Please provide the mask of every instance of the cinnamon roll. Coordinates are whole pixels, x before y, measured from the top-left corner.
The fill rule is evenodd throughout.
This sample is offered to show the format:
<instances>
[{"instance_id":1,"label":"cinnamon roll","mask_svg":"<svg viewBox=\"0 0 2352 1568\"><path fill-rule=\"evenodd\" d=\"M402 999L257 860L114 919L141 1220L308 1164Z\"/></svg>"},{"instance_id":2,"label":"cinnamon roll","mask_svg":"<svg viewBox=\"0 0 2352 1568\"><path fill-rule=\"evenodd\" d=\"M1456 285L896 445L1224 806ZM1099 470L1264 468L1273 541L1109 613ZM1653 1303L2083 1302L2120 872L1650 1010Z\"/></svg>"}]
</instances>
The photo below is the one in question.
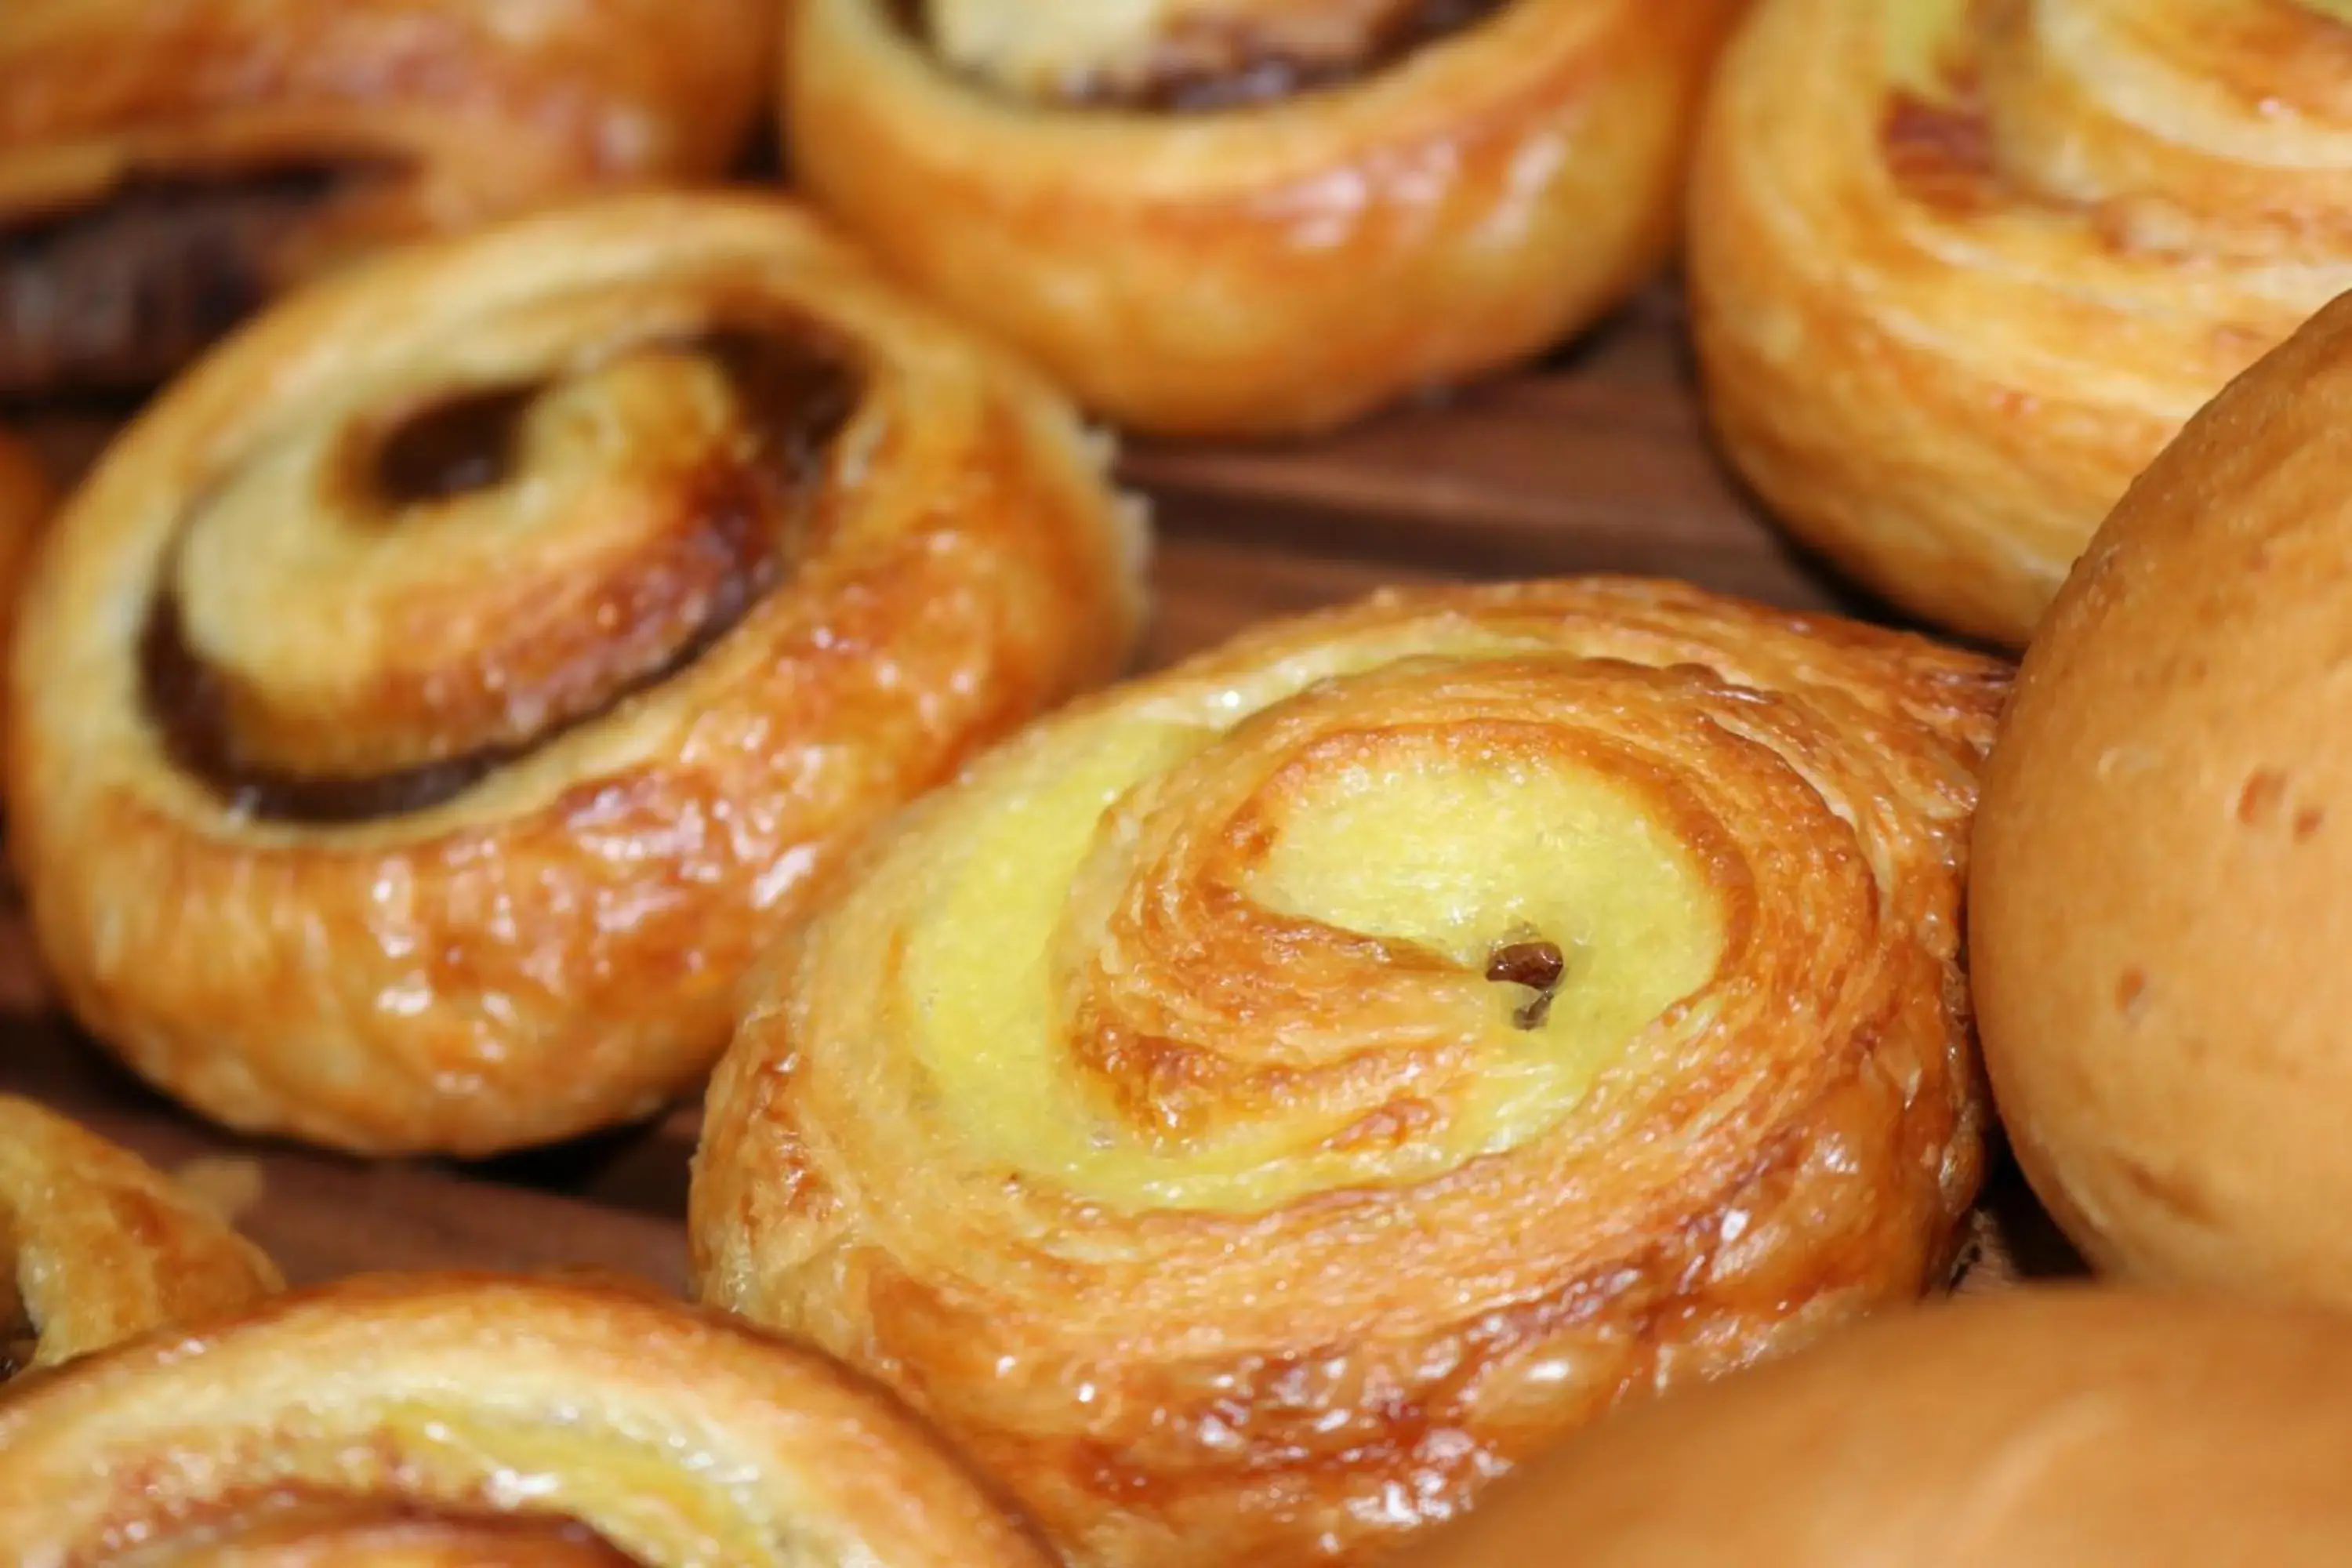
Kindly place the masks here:
<instances>
[{"instance_id":1,"label":"cinnamon roll","mask_svg":"<svg viewBox=\"0 0 2352 1568\"><path fill-rule=\"evenodd\" d=\"M215 1215L133 1155L29 1101L0 1095L0 1384L21 1372L53 1367L156 1328L202 1320L237 1310L278 1288L271 1263Z\"/></svg>"},{"instance_id":2,"label":"cinnamon roll","mask_svg":"<svg viewBox=\"0 0 2352 1568\"><path fill-rule=\"evenodd\" d=\"M897 1387L1017 1494L1074 1563L1118 1566L1367 1559L1455 1510L1532 1448L1628 1397L1735 1368L1943 1283L1980 1173L1984 1116L1958 948L1965 833L2005 673L1995 664L1874 628L1772 613L1674 585L1604 581L1404 593L1265 631L1045 721L916 807L861 855L843 893L783 949L714 1081L691 1203L698 1289L709 1299L811 1340Z\"/></svg>"},{"instance_id":3,"label":"cinnamon roll","mask_svg":"<svg viewBox=\"0 0 2352 1568\"><path fill-rule=\"evenodd\" d=\"M2189 415L2328 299L2352 287L2352 11L2324 0L1765 0L1725 61L1702 132L1693 196L1691 273L1698 347L1712 415L1736 466L1799 535L1896 604L1954 629L2021 645L2105 511Z\"/></svg>"},{"instance_id":4,"label":"cinnamon roll","mask_svg":"<svg viewBox=\"0 0 2352 1568\"><path fill-rule=\"evenodd\" d=\"M22 1563L159 1568L426 1564L775 1568L814 1563L868 1563L905 1568L1047 1568L1043 1552L913 1418L881 1394L814 1354L646 1294L479 1276L371 1279L284 1298L196 1334L145 1342L89 1361L0 1402L0 1531Z\"/></svg>"},{"instance_id":5,"label":"cinnamon roll","mask_svg":"<svg viewBox=\"0 0 2352 1568\"><path fill-rule=\"evenodd\" d=\"M388 258L282 305L175 385L119 440L54 526L18 643L8 797L12 842L39 944L71 1009L154 1084L224 1123L359 1150L483 1152L562 1138L646 1111L709 1068L729 1037L736 981L773 926L803 905L846 841L992 738L1121 663L1139 619L1139 524L1102 477L1108 455L1041 382L906 300L793 208L755 196L617 197Z\"/></svg>"},{"instance_id":6,"label":"cinnamon roll","mask_svg":"<svg viewBox=\"0 0 2352 1568\"><path fill-rule=\"evenodd\" d=\"M774 0L11 0L0 9L0 396L145 386L166 378L207 342L285 287L384 244L460 228L618 184L683 183L716 177L742 142L762 100Z\"/></svg>"},{"instance_id":7,"label":"cinnamon roll","mask_svg":"<svg viewBox=\"0 0 2352 1568\"><path fill-rule=\"evenodd\" d=\"M790 10L783 100L788 141L805 184L906 277L1020 345L1092 406L1135 427L1184 434L1275 435L1328 427L1426 384L1458 381L1528 355L1585 326L1653 272L1675 239L1686 142L1704 76L1739 0L811 0Z\"/></svg>"}]
</instances>

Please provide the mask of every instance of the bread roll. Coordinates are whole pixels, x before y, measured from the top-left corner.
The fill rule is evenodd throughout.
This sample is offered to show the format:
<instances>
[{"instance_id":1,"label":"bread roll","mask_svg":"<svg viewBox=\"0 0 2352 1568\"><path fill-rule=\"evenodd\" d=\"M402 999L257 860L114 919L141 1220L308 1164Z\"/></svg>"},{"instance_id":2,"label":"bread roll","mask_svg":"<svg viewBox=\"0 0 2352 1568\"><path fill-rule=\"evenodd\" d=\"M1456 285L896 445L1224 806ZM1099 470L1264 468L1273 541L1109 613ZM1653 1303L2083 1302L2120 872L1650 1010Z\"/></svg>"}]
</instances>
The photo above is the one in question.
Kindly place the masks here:
<instances>
[{"instance_id":1,"label":"bread roll","mask_svg":"<svg viewBox=\"0 0 2352 1568\"><path fill-rule=\"evenodd\" d=\"M1993 1568L2200 1568L2259 1562L2266 1568L2333 1568L2352 1558L2352 1490L2343 1484L2344 1454L2352 1447L2352 1326L2334 1316L2074 1289L1933 1308L1866 1327L1802 1356L1619 1416L1570 1441L1489 1494L1466 1521L1394 1561L1393 1568L1881 1568L1967 1563Z\"/></svg>"},{"instance_id":2,"label":"bread roll","mask_svg":"<svg viewBox=\"0 0 2352 1568\"><path fill-rule=\"evenodd\" d=\"M2334 304L2204 410L2122 500L2068 582L2024 665L1979 817L1972 900L1973 972L1992 1084L2023 1168L2052 1211L2093 1261L2141 1279L2201 1282L2352 1305L2352 1231L2332 1216L2352 1211L2352 1148L2339 1117L2352 1094L2352 299Z\"/></svg>"}]
</instances>

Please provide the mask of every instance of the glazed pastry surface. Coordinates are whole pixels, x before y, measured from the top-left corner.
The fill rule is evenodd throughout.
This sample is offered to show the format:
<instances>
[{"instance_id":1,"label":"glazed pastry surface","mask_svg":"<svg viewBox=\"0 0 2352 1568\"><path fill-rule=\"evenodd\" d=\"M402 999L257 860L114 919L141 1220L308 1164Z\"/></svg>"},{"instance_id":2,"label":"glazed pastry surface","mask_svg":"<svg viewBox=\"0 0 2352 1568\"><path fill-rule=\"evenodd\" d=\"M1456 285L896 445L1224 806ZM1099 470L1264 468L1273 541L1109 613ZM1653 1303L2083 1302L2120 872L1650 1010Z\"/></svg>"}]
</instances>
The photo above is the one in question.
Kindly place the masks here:
<instances>
[{"instance_id":1,"label":"glazed pastry surface","mask_svg":"<svg viewBox=\"0 0 2352 1568\"><path fill-rule=\"evenodd\" d=\"M279 1281L272 1264L209 1210L136 1157L49 1111L23 1100L0 1096L0 1384L16 1373L57 1366L159 1327L200 1321L236 1310L278 1289Z\"/></svg>"},{"instance_id":2,"label":"glazed pastry surface","mask_svg":"<svg viewBox=\"0 0 2352 1568\"><path fill-rule=\"evenodd\" d=\"M808 189L901 273L959 311L1016 342L1092 407L1137 428L1191 435L1266 435L1323 429L1430 384L1461 380L1532 353L1588 324L1654 271L1675 239L1685 153L1700 85L1738 0L1127 0L1037 5L1017 0L810 0L790 15L783 94L788 142Z\"/></svg>"},{"instance_id":3,"label":"glazed pastry surface","mask_svg":"<svg viewBox=\"0 0 2352 1568\"><path fill-rule=\"evenodd\" d=\"M9 834L45 957L79 1018L158 1086L228 1124L361 1150L488 1151L553 1140L646 1111L709 1067L733 1024L733 988L751 955L809 899L846 840L1037 710L1118 668L1139 618L1140 525L1101 476L1107 451L1042 383L901 297L794 209L760 197L617 197L382 260L274 310L180 383L118 442L55 526L18 646Z\"/></svg>"},{"instance_id":4,"label":"glazed pastry surface","mask_svg":"<svg viewBox=\"0 0 2352 1568\"><path fill-rule=\"evenodd\" d=\"M1702 134L1694 189L1691 271L1699 354L1714 418L1736 465L1797 533L1896 604L1957 630L2021 645L2101 518L2187 417L2326 300L2352 286L2352 11L2305 0L1766 0L1726 58Z\"/></svg>"},{"instance_id":5,"label":"glazed pastry surface","mask_svg":"<svg viewBox=\"0 0 2352 1568\"><path fill-rule=\"evenodd\" d=\"M813 1353L639 1291L457 1275L365 1279L284 1298L192 1336L146 1342L85 1363L0 1401L0 1531L26 1568L290 1568L313 1563L382 1568L716 1568L873 1563L902 1568L1045 1568L1043 1553L917 1422L886 1395Z\"/></svg>"},{"instance_id":6,"label":"glazed pastry surface","mask_svg":"<svg viewBox=\"0 0 2352 1568\"><path fill-rule=\"evenodd\" d=\"M1835 620L1790 617L1673 585L1599 581L1393 595L1265 631L1045 720L907 814L858 859L844 892L779 954L714 1084L692 1197L697 1272L704 1297L811 1340L897 1387L1018 1495L1076 1563L1129 1565L1366 1559L1455 1510L1532 1448L1628 1397L1738 1366L1941 1283L1980 1171L1983 1116L1957 945L1965 831L2005 671L1990 662Z\"/></svg>"},{"instance_id":7,"label":"glazed pastry surface","mask_svg":"<svg viewBox=\"0 0 2352 1568\"><path fill-rule=\"evenodd\" d=\"M12 0L0 10L0 395L144 386L162 380L219 332L283 288L383 245L458 229L614 186L714 179L743 142L763 97L774 22L772 0Z\"/></svg>"}]
</instances>

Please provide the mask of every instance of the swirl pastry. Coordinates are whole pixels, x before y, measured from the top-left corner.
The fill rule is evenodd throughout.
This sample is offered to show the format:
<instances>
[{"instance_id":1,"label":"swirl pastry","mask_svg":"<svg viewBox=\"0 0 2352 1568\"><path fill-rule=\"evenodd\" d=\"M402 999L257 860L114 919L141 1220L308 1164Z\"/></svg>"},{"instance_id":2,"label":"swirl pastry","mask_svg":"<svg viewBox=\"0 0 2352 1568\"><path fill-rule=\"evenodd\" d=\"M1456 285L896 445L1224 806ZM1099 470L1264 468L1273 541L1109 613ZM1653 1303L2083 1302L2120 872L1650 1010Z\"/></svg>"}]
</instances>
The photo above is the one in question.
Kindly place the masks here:
<instances>
[{"instance_id":1,"label":"swirl pastry","mask_svg":"<svg viewBox=\"0 0 2352 1568\"><path fill-rule=\"evenodd\" d=\"M1897 604L1954 628L2014 644L2023 641L2100 520L2189 414L2326 300L2352 286L2352 10L2311 0L1766 0L1725 61L1703 132L1695 181L1691 267L1698 347L1714 417L1735 464L1799 534Z\"/></svg>"},{"instance_id":2,"label":"swirl pastry","mask_svg":"<svg viewBox=\"0 0 2352 1568\"><path fill-rule=\"evenodd\" d=\"M42 951L72 1009L154 1083L223 1122L365 1151L488 1152L567 1136L644 1111L706 1070L728 1039L738 975L857 832L1037 710L1118 668L1139 619L1139 527L1100 474L1106 453L1041 383L905 300L792 208L758 197L621 196L386 259L281 306L175 385L118 442L54 527L19 643L9 800L13 845Z\"/></svg>"},{"instance_id":3,"label":"swirl pastry","mask_svg":"<svg viewBox=\"0 0 2352 1568\"><path fill-rule=\"evenodd\" d=\"M269 1262L209 1212L139 1159L28 1101L0 1096L0 1384L21 1371L52 1367L161 1326L198 1321L235 1310L278 1289L278 1279Z\"/></svg>"},{"instance_id":4,"label":"swirl pastry","mask_svg":"<svg viewBox=\"0 0 2352 1568\"><path fill-rule=\"evenodd\" d=\"M1460 1504L1532 1447L1629 1395L1739 1365L1942 1281L1980 1171L1983 1124L1957 928L1966 827L2004 675L1995 665L1886 632L1776 614L1671 585L1598 581L1399 595L1266 631L1044 722L906 815L784 953L714 1082L692 1197L696 1269L704 1296L810 1339L898 1387L1016 1492L1076 1563L1137 1565L1363 1559Z\"/></svg>"},{"instance_id":5,"label":"swirl pastry","mask_svg":"<svg viewBox=\"0 0 2352 1568\"><path fill-rule=\"evenodd\" d=\"M742 143L761 102L774 0L10 0L0 7L0 396L144 386L166 378L205 343L279 289L377 246L455 229L613 186L715 177Z\"/></svg>"},{"instance_id":6,"label":"swirl pastry","mask_svg":"<svg viewBox=\"0 0 2352 1568\"><path fill-rule=\"evenodd\" d=\"M1274 434L1330 426L1425 384L1458 380L1529 354L1588 323L1653 272L1675 238L1685 147L1705 72L1739 0L806 0L789 14L784 95L788 138L805 184L907 277L1023 347L1089 405L1135 427L1185 434Z\"/></svg>"},{"instance_id":7,"label":"swirl pastry","mask_svg":"<svg viewBox=\"0 0 2352 1568\"><path fill-rule=\"evenodd\" d=\"M0 1531L23 1564L193 1568L197 1564L642 1564L646 1568L783 1568L818 1563L923 1568L1047 1568L1041 1550L896 1403L815 1355L643 1293L476 1276L374 1279L284 1298L192 1337L141 1343L88 1362L0 1403Z\"/></svg>"}]
</instances>

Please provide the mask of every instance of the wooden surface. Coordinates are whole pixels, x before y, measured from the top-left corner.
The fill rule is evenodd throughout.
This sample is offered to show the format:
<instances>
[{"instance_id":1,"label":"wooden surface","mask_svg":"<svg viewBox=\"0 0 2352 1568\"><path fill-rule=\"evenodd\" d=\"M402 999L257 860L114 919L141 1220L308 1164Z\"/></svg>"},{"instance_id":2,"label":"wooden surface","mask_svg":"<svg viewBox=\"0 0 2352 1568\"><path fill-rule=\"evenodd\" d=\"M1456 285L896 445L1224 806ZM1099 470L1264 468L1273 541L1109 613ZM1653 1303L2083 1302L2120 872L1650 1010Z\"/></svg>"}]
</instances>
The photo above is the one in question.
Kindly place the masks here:
<instances>
[{"instance_id":1,"label":"wooden surface","mask_svg":"<svg viewBox=\"0 0 2352 1568\"><path fill-rule=\"evenodd\" d=\"M1777 539L1710 457L1689 380L1675 294L1662 287L1586 342L1530 371L1394 413L1335 438L1296 449L1223 450L1137 447L1128 457L1129 479L1152 496L1160 526L1157 615L1144 658L1157 665L1213 643L1253 621L1355 597L1385 583L1457 577L1499 578L1600 571L1663 574L1785 605L1871 613ZM617 1269L681 1289L686 1263L681 1216L698 1114L685 1104L651 1125L480 1167L417 1163L368 1165L285 1148L255 1147L204 1127L139 1089L45 1010L21 932L0 931L0 1089L42 1097L111 1134L234 1202L243 1225L299 1282L372 1269L436 1265ZM2079 1268L2011 1172L1998 1173L1979 1221L1973 1288L1995 1289L2015 1274L2066 1274ZM88 418L46 418L32 432L61 468L83 463L102 439L103 423Z\"/></svg>"}]
</instances>

